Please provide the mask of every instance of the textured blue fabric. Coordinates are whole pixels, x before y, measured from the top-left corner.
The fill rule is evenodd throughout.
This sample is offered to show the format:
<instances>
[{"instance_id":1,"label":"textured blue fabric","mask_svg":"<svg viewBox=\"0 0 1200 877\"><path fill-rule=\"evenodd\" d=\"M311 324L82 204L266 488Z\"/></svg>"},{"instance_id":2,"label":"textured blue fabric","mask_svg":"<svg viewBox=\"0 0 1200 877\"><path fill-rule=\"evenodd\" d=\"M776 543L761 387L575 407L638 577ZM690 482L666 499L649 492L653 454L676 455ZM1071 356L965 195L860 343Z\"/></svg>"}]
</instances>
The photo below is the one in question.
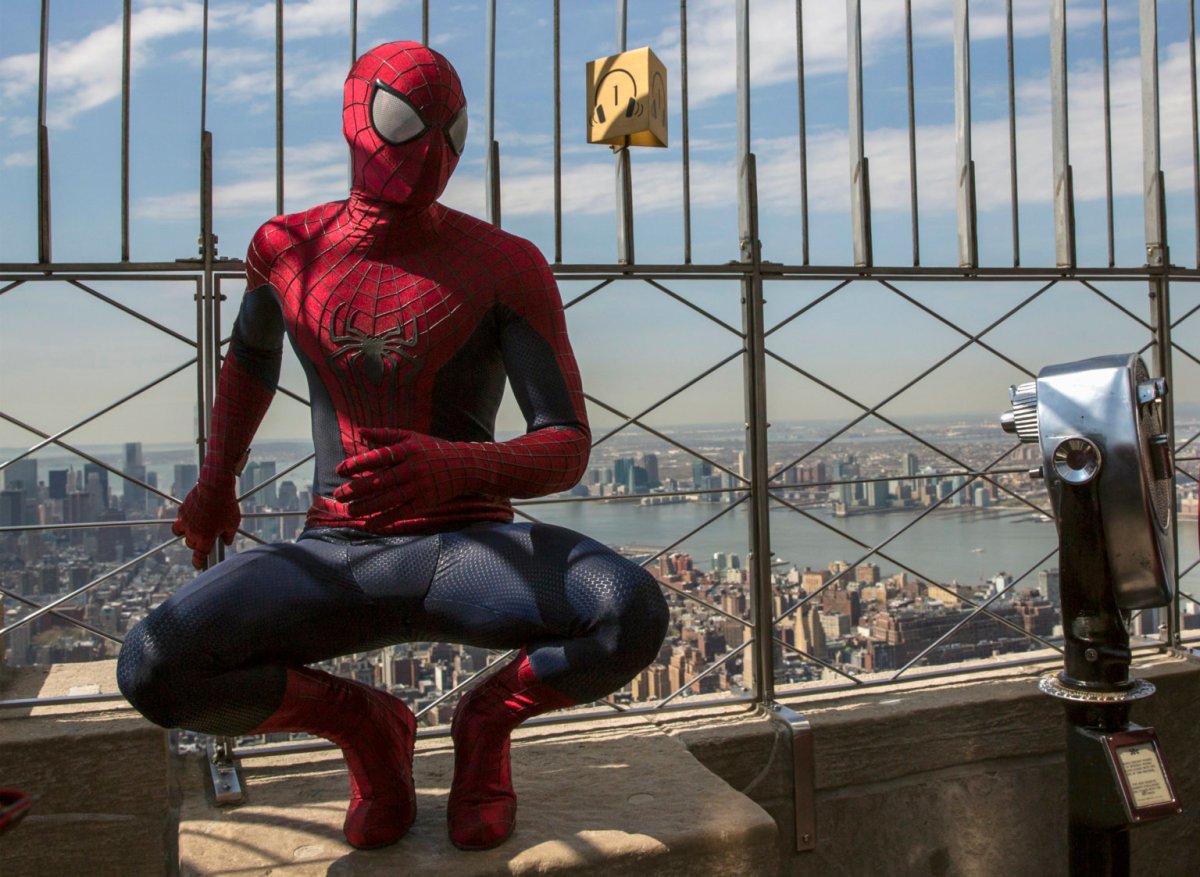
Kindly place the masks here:
<instances>
[{"instance_id":1,"label":"textured blue fabric","mask_svg":"<svg viewBox=\"0 0 1200 877\"><path fill-rule=\"evenodd\" d=\"M137 709L157 724L217 734L244 734L273 714L283 695L287 668L405 641L443 641L493 648L526 647L537 678L578 703L597 699L624 685L656 656L669 618L661 590L649 573L599 543L561 527L522 524L475 524L460 530L421 536L378 537L351 530L309 530L299 541L260 547L233 557L201 575L159 606L127 635L117 668L120 689Z\"/></svg>"}]
</instances>

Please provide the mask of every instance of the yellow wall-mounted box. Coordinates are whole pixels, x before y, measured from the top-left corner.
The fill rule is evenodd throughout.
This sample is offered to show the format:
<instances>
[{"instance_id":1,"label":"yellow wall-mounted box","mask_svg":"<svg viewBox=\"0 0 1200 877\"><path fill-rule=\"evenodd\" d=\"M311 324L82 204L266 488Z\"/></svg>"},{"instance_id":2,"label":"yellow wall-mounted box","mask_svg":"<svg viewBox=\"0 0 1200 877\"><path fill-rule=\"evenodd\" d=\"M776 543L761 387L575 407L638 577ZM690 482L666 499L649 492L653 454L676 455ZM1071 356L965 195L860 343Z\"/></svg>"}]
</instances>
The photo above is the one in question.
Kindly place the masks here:
<instances>
[{"instance_id":1,"label":"yellow wall-mounted box","mask_svg":"<svg viewBox=\"0 0 1200 877\"><path fill-rule=\"evenodd\" d=\"M615 148L628 145L662 147L667 146L667 81L665 66L648 47L644 47L588 62L586 79L588 91L587 118L588 142L609 144Z\"/></svg>"}]
</instances>

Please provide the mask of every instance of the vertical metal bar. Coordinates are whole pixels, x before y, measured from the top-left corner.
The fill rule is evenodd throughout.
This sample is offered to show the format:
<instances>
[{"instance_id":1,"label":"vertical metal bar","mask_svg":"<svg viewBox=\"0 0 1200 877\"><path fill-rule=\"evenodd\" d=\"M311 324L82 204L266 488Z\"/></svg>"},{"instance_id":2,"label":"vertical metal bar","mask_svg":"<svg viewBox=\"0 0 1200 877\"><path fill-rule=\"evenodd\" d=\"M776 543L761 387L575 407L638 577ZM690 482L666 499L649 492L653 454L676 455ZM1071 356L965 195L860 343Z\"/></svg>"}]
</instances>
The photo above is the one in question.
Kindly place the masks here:
<instances>
[{"instance_id":1,"label":"vertical metal bar","mask_svg":"<svg viewBox=\"0 0 1200 877\"><path fill-rule=\"evenodd\" d=\"M920 265L917 157L916 148L915 119L915 102L912 19L911 0L905 0L907 97L910 187L912 249L912 265L916 267Z\"/></svg>"},{"instance_id":2,"label":"vertical metal bar","mask_svg":"<svg viewBox=\"0 0 1200 877\"><path fill-rule=\"evenodd\" d=\"M1142 92L1142 134L1143 150L1145 242L1148 267L1161 267L1167 265L1166 254L1165 195L1162 186L1159 107L1157 19L1157 0L1140 0L1140 37Z\"/></svg>"},{"instance_id":3,"label":"vertical metal bar","mask_svg":"<svg viewBox=\"0 0 1200 877\"><path fill-rule=\"evenodd\" d=\"M1196 266L1200 269L1200 119L1198 117L1197 82L1197 61L1195 11L1195 0L1189 2L1189 39L1190 95L1192 131L1193 187L1194 211L1195 251Z\"/></svg>"},{"instance_id":4,"label":"vertical metal bar","mask_svg":"<svg viewBox=\"0 0 1200 877\"><path fill-rule=\"evenodd\" d=\"M975 268L978 264L976 210L972 143L969 14L969 0L954 0L954 63L956 135L956 200L959 265L965 268Z\"/></svg>"},{"instance_id":5,"label":"vertical metal bar","mask_svg":"<svg viewBox=\"0 0 1200 877\"><path fill-rule=\"evenodd\" d=\"M617 227L617 262L621 264L634 264L636 260L634 240L634 227L632 202L631 157L627 146L618 147L616 158L616 195L618 204Z\"/></svg>"},{"instance_id":6,"label":"vertical metal bar","mask_svg":"<svg viewBox=\"0 0 1200 877\"><path fill-rule=\"evenodd\" d=\"M554 122L554 264L561 264L563 260L562 240L563 236L562 219L562 141L561 136L562 124L561 71L561 37L560 4L559 0L554 0L553 7Z\"/></svg>"},{"instance_id":7,"label":"vertical metal bar","mask_svg":"<svg viewBox=\"0 0 1200 877\"><path fill-rule=\"evenodd\" d=\"M1140 0L1139 22L1142 89L1142 122L1146 264L1150 271L1149 288L1154 336L1154 360L1157 373L1167 378L1168 386L1173 386L1171 346L1171 313L1168 274L1169 270L1164 179L1161 164L1158 65L1157 0ZM1176 581L1173 601L1167 609L1167 638L1170 645L1178 644L1180 636L1179 613L1179 589ZM1174 411L1174 394L1170 394L1165 407L1165 430L1170 437L1170 447L1175 446ZM1177 516L1172 516L1172 528L1175 555L1175 568L1179 569Z\"/></svg>"},{"instance_id":8,"label":"vertical metal bar","mask_svg":"<svg viewBox=\"0 0 1200 877\"><path fill-rule=\"evenodd\" d=\"M358 24L358 0L351 0L350 7L349 35L350 53L350 62L351 68L357 60ZM348 157L347 162L348 186L353 186L353 159Z\"/></svg>"},{"instance_id":9,"label":"vertical metal bar","mask_svg":"<svg viewBox=\"0 0 1200 877\"><path fill-rule=\"evenodd\" d=\"M42 0L39 44L38 119L37 183L38 189L38 251L40 263L47 264L52 261L51 208L49 151L47 116L48 60L49 0Z\"/></svg>"},{"instance_id":10,"label":"vertical metal bar","mask_svg":"<svg viewBox=\"0 0 1200 877\"><path fill-rule=\"evenodd\" d=\"M1108 253L1108 267L1115 267L1114 219L1114 210L1112 178L1113 174L1111 124L1110 71L1108 11L1108 0L1102 0L1101 6L1102 26L1102 74L1105 163L1106 221ZM1195 85L1193 75L1193 90Z\"/></svg>"},{"instance_id":11,"label":"vertical metal bar","mask_svg":"<svg viewBox=\"0 0 1200 877\"><path fill-rule=\"evenodd\" d=\"M1172 322L1170 299L1169 268L1165 263L1161 269L1153 269L1149 282L1149 293L1155 342L1153 356L1156 374L1166 378L1168 387L1173 387ZM1180 590L1178 581L1173 583L1173 599L1165 609L1167 618L1166 635L1168 645L1178 646L1180 642ZM1168 448L1176 447L1175 410L1176 393L1169 393L1163 410L1164 430L1169 437ZM1171 516L1172 550L1174 554L1174 570L1180 570L1178 514Z\"/></svg>"},{"instance_id":12,"label":"vertical metal bar","mask_svg":"<svg viewBox=\"0 0 1200 877\"><path fill-rule=\"evenodd\" d=\"M486 23L486 95L487 107L486 126L487 162L485 170L486 195L486 205L489 221L498 228L501 223L499 190L499 151L495 136L495 56L496 34L496 0L489 0L487 8Z\"/></svg>"},{"instance_id":13,"label":"vertical metal bar","mask_svg":"<svg viewBox=\"0 0 1200 877\"><path fill-rule=\"evenodd\" d=\"M765 339L755 156L751 151L749 0L737 0L736 11L737 57L737 112L739 184L739 235L742 261L750 263L753 270L742 279L743 327L746 334L744 369L747 442L751 467L751 512L749 516L749 539L753 557L751 568L752 607L755 635L752 659L755 697L764 702L774 699L773 609L771 595L771 581L767 444Z\"/></svg>"},{"instance_id":14,"label":"vertical metal bar","mask_svg":"<svg viewBox=\"0 0 1200 877\"><path fill-rule=\"evenodd\" d=\"M683 212L683 229L684 243L683 258L684 264L690 264L692 260L691 235L690 174L689 109L687 37L687 0L680 0L680 46L681 86L682 174Z\"/></svg>"},{"instance_id":15,"label":"vertical metal bar","mask_svg":"<svg viewBox=\"0 0 1200 877\"><path fill-rule=\"evenodd\" d=\"M429 4L428 0L422 0L422 37L421 41L423 45L429 46Z\"/></svg>"},{"instance_id":16,"label":"vertical metal bar","mask_svg":"<svg viewBox=\"0 0 1200 877\"><path fill-rule=\"evenodd\" d=\"M800 199L802 234L801 239L801 265L809 265L809 226L808 203L806 111L805 67L803 17L803 0L797 0L796 7L797 82L798 102L798 134L800 169Z\"/></svg>"},{"instance_id":17,"label":"vertical metal bar","mask_svg":"<svg viewBox=\"0 0 1200 877\"><path fill-rule=\"evenodd\" d=\"M212 302L214 295L214 282L212 243L212 136L206 127L209 6L209 0L204 0L202 28L200 179L200 220L199 253L202 259L203 270L197 285L197 358L200 371L198 376L197 447L198 464L202 466L207 452L207 439L216 384L216 364L219 358L213 339L219 336L219 324L214 324Z\"/></svg>"},{"instance_id":18,"label":"vertical metal bar","mask_svg":"<svg viewBox=\"0 0 1200 877\"><path fill-rule=\"evenodd\" d=\"M615 173L617 208L617 262L623 264L631 264L635 263L634 228L633 220L631 159L627 145L616 148ZM627 0L616 0L616 40L618 52L625 52L627 45Z\"/></svg>"},{"instance_id":19,"label":"vertical metal bar","mask_svg":"<svg viewBox=\"0 0 1200 877\"><path fill-rule=\"evenodd\" d=\"M1065 0L1050 0L1050 55L1053 197L1056 246L1056 265L1061 268L1073 268L1076 263L1072 176L1069 155L1066 17Z\"/></svg>"},{"instance_id":20,"label":"vertical metal bar","mask_svg":"<svg viewBox=\"0 0 1200 877\"><path fill-rule=\"evenodd\" d=\"M751 151L750 56L749 23L749 0L736 0L736 89L736 142L738 171L743 177L746 173L746 163ZM750 191L739 189L739 228L741 261L753 261L752 221Z\"/></svg>"},{"instance_id":21,"label":"vertical metal bar","mask_svg":"<svg viewBox=\"0 0 1200 877\"><path fill-rule=\"evenodd\" d=\"M283 0L276 0L275 9L275 108L276 166L275 171L276 181L276 215L284 215L284 125L283 34Z\"/></svg>"},{"instance_id":22,"label":"vertical metal bar","mask_svg":"<svg viewBox=\"0 0 1200 877\"><path fill-rule=\"evenodd\" d=\"M490 222L497 227L502 226L500 164L500 147L498 141L490 141L487 162L487 204Z\"/></svg>"},{"instance_id":23,"label":"vertical metal bar","mask_svg":"<svg viewBox=\"0 0 1200 877\"><path fill-rule=\"evenodd\" d=\"M851 216L853 235L854 261L856 266L863 267L872 265L872 246L870 220L868 168L864 143L861 30L861 0L846 0L849 120L848 128L849 144L851 196Z\"/></svg>"},{"instance_id":24,"label":"vertical metal bar","mask_svg":"<svg viewBox=\"0 0 1200 877\"><path fill-rule=\"evenodd\" d=\"M129 181L130 110L131 42L131 0L124 0L122 19L122 68L121 101L121 229L120 260L127 263L130 258L129 227Z\"/></svg>"},{"instance_id":25,"label":"vertical metal bar","mask_svg":"<svg viewBox=\"0 0 1200 877\"><path fill-rule=\"evenodd\" d=\"M1012 255L1013 267L1020 267L1019 206L1018 181L1017 137L1016 126L1014 48L1013 21L1013 7L1012 0L1006 0L1006 33L1007 55L1010 180Z\"/></svg>"},{"instance_id":26,"label":"vertical metal bar","mask_svg":"<svg viewBox=\"0 0 1200 877\"><path fill-rule=\"evenodd\" d=\"M195 441L198 467L203 465L206 452L207 430L205 412L208 406L207 386L208 362L207 344L208 330L206 322L208 311L206 300L203 277L195 278L194 298L196 303L197 378L195 405L196 409L196 432Z\"/></svg>"}]
</instances>

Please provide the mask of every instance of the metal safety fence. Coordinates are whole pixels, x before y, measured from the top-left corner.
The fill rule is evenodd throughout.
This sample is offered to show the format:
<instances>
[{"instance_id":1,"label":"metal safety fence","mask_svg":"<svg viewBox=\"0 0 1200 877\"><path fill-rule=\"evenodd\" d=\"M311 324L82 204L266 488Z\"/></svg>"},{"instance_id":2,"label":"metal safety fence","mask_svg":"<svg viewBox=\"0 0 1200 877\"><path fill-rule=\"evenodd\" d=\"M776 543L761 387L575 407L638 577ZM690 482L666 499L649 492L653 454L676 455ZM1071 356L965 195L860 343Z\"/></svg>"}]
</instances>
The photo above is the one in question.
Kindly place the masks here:
<instances>
[{"instance_id":1,"label":"metal safety fence","mask_svg":"<svg viewBox=\"0 0 1200 877\"><path fill-rule=\"evenodd\" d=\"M999 435L984 438L913 416L926 397L977 400L977 393L1032 379L1043 364L1117 349L1140 350L1172 386L1166 421L1176 454L1180 509L1195 507L1200 425L1188 410L1197 388L1200 267L1173 265L1167 243L1169 201L1200 257L1200 195L1194 1L1187 7L1191 186L1167 180L1161 159L1159 4L1140 0L1136 27L1141 99L1136 119L1113 113L1108 4L1083 20L1101 44L1095 62L1103 77L1098 119L1083 119L1068 98L1068 10L1065 0L1048 3L1044 153L1020 153L1020 26L1013 4L946 0L950 52L939 78L922 66L911 1L893 4L903 41L902 77L877 96L862 43L872 34L858 0L844 4L844 72L832 73L811 31L836 3L681 3L669 31L655 34L676 46L679 143L663 161L641 160L630 147L613 150L614 261L563 261L573 236L596 230L568 210L574 153L563 143L562 48L572 26L557 2L525 4L546 17L550 56L548 221L536 227L561 287L595 422L592 465L601 472L594 492L517 503L522 518L587 525L589 509L628 509L620 542L658 577L672 607L671 642L632 692L599 705L604 711L635 712L766 701L814 690L881 685L989 666L1041 662L1060 648L1034 597L1014 611L1014 597L1054 564L1054 536L1045 525L1014 555L1020 563L998 582L985 580L981 557L997 529L1050 518L1045 497L1027 483L1021 449ZM65 262L52 259L50 118L51 0L42 0L37 58L36 143L36 260L0 263L0 305L51 289L81 296L144 327L175 356L156 374L132 365L138 384L63 426L0 404L0 419L33 442L0 462L11 512L0 524L5 577L0 643L23 645L63 624L119 646L123 619L102 617L101 591L112 604L155 562L178 567L187 553L167 529L186 484L164 489L128 456L125 467L72 435L167 391L195 406L194 463L202 462L210 407L243 265L217 254L216 221L222 194L209 119L210 3L199 17L198 259L131 261L131 120L135 3L123 0L120 17L120 253L111 261ZM731 57L733 149L721 168L733 197L692 204L699 181L692 125L714 99L689 93L689 25ZM795 129L785 138L796 164L781 178L779 152L756 153L751 76L763 28L754 8L793 15L791 73L767 72L794 89ZM496 110L503 20L492 0L482 8L484 143L480 156L483 213L496 225L506 225L502 141L521 138ZM972 20L1002 32L1003 52L984 54L1005 111L988 122L988 137L999 133L1007 180L983 207L972 138L980 59L972 67ZM1130 619L1140 648L1184 647L1197 641L1195 534L1176 517L1178 578L1173 605ZM651 302L668 309L673 346L658 344L657 373L644 392L598 324L597 314L637 313ZM844 260L812 259L828 241L828 208L813 206L826 146L823 89L843 74L847 106L841 133ZM634 218L641 184L666 176L677 181L673 228L683 239L675 260L637 261ZM1138 265L1118 265L1131 200L1114 185L1113 121L1141 132ZM285 30L291 5L276 0L273 11L274 207L285 210ZM917 121L922 77L953 94L951 154L926 158ZM15 475L50 449L82 462L85 475L54 505ZM654 489L604 490L606 467L640 454L671 463L675 475ZM246 513L240 535L246 545L294 532L304 513L273 502ZM919 176L930 163L950 166L954 217L923 209ZM108 551L77 565L88 572L46 588L17 573L38 568L67 545L69 557ZM688 554L717 529L747 562L699 572ZM242 485L246 502L272 495L313 458L293 449L293 459ZM420 715L431 721L474 676L456 672L420 701ZM736 206L736 246L729 261L693 259L714 247L704 224L728 225ZM1087 155L1103 195L1077 203L1072 160ZM1043 232L1053 237L1053 264L1028 268L1021 242ZM641 535L643 508L686 508L650 541ZM900 203L872 207L872 143L889 144L875 166L875 187L906 192ZM881 243L895 250L898 223L912 256L900 264L877 264ZM834 553L783 572L786 554L812 544ZM899 105L897 130L867 126L880 101ZM1020 189L1026 167L1047 165L1050 193ZM630 3L617 0L615 52L628 47ZM348 6L349 57L359 53L359 2ZM727 427L709 430L693 417L710 399ZM308 400L286 373L277 399L304 407ZM927 537L933 548L914 549L913 539L950 519L968 522ZM1073 125L1103 132L1102 146L1068 138ZM107 503L109 476L125 485L120 514ZM431 41L431 4L423 2L418 21L423 42ZM789 220L779 220L778 180L788 179ZM1089 219L1091 262L1079 258L1082 217ZM868 631L863 609L871 592L882 609ZM154 305L129 304L136 286L153 289ZM93 486L106 494L104 503L68 500ZM1030 217L1028 204L1049 201L1050 222ZM956 563L968 578L977 562L980 582L961 582L945 568ZM165 596L158 586L141 595L142 604ZM891 359L876 354L894 345L908 351ZM963 390L994 374L998 386ZM1104 221L1080 215L1100 203ZM954 256L930 265L930 250ZM806 405L824 413L806 423ZM11 700L0 707L51 702Z\"/></svg>"}]
</instances>

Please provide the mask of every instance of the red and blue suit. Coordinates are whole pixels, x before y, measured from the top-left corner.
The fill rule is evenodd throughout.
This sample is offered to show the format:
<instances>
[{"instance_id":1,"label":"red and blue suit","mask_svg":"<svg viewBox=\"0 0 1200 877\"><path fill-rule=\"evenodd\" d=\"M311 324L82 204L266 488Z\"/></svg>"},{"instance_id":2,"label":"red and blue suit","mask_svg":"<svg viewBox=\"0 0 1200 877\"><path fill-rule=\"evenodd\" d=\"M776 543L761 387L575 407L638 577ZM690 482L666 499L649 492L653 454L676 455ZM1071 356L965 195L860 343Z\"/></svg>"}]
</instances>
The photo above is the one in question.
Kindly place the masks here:
<instances>
[{"instance_id":1,"label":"red and blue suit","mask_svg":"<svg viewBox=\"0 0 1200 877\"><path fill-rule=\"evenodd\" d=\"M343 829L354 846L375 847L399 840L416 816L411 767L415 719L399 698L304 665L401 641L444 641L521 650L517 659L467 692L454 714L455 776L448 807L451 839L462 848L493 847L512 832L516 804L509 773L508 739L516 724L547 710L601 698L625 684L656 656L667 626L666 604L652 575L592 539L559 527L514 522L510 499L556 493L577 483L587 463L590 440L580 381L553 275L533 244L437 202L458 160L466 134L466 104L457 75L443 56L417 43L392 43L372 49L354 64L346 81L343 126L353 160L350 198L271 220L256 232L247 255L247 287L219 379L210 439L198 484L182 504L175 525L201 568L218 538L230 545L239 525L236 479L277 385L285 336L304 367L310 392L316 469L306 529L296 542L257 547L208 569L152 612L126 636L117 671L122 691L152 722L215 734L297 730L328 737L341 747L351 772L351 802ZM525 435L498 443L493 427L507 378L528 425Z\"/></svg>"}]
</instances>

